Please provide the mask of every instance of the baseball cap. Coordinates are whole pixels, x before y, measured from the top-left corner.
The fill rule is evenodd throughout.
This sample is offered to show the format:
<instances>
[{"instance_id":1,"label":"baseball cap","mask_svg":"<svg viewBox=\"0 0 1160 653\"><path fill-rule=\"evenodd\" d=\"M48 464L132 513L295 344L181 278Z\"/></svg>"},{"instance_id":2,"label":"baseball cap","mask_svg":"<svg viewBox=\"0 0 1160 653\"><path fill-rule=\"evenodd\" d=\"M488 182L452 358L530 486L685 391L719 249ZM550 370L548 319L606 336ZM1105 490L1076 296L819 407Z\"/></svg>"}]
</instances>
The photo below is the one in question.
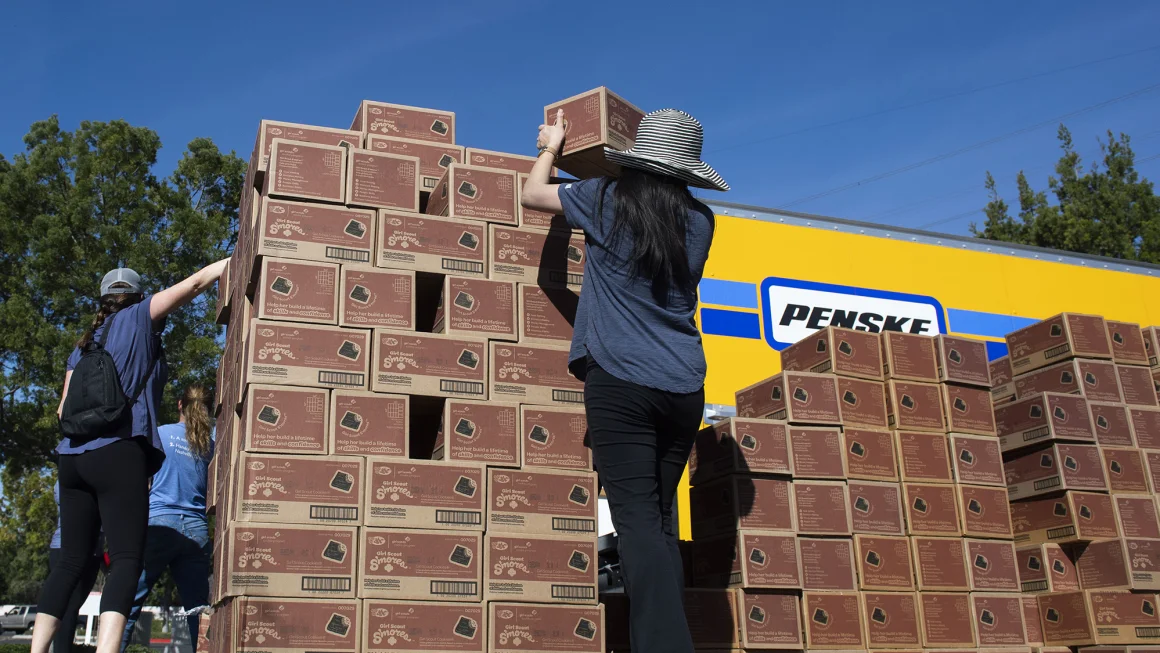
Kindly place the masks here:
<instances>
[{"instance_id":1,"label":"baseball cap","mask_svg":"<svg viewBox=\"0 0 1160 653\"><path fill-rule=\"evenodd\" d=\"M127 268L119 268L106 273L102 279L100 288L102 296L116 294L138 294L142 292L141 288L140 277L134 270Z\"/></svg>"}]
</instances>

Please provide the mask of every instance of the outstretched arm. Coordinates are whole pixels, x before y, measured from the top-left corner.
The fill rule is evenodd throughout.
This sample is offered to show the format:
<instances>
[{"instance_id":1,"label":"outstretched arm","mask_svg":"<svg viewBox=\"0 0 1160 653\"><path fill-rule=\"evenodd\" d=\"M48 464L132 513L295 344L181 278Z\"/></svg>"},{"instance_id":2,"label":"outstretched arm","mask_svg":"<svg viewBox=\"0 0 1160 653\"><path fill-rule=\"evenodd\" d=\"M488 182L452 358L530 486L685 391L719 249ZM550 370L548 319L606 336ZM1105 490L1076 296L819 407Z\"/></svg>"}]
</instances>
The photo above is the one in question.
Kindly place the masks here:
<instances>
[{"instance_id":1,"label":"outstretched arm","mask_svg":"<svg viewBox=\"0 0 1160 653\"><path fill-rule=\"evenodd\" d=\"M158 293L153 296L150 303L150 317L155 321L160 320L175 310L187 304L207 289L220 278L228 259L223 259L205 267L177 284Z\"/></svg>"},{"instance_id":2,"label":"outstretched arm","mask_svg":"<svg viewBox=\"0 0 1160 653\"><path fill-rule=\"evenodd\" d=\"M560 153L564 139L564 128L563 109L557 111L554 125L540 125L537 146L541 149L522 191L522 204L524 208L547 212L557 215L563 213L563 207L558 194L558 185L549 184L551 169L555 160Z\"/></svg>"}]
</instances>

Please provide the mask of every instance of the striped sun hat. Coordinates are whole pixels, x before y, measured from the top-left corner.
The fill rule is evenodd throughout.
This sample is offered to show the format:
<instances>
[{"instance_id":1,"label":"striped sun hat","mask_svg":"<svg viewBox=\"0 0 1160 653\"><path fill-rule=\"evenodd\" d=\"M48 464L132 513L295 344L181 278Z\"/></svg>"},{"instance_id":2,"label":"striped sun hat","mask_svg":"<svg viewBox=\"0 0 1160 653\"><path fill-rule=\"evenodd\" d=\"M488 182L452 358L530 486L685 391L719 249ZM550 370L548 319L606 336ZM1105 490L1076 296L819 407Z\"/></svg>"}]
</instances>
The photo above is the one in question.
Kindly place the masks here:
<instances>
[{"instance_id":1,"label":"striped sun hat","mask_svg":"<svg viewBox=\"0 0 1160 653\"><path fill-rule=\"evenodd\" d=\"M633 148L621 151L605 148L605 156L608 161L624 166L679 178L696 187L724 191L729 191L729 185L711 166L701 160L703 141L703 128L699 121L685 112L673 109L662 109L648 114L641 119Z\"/></svg>"}]
</instances>

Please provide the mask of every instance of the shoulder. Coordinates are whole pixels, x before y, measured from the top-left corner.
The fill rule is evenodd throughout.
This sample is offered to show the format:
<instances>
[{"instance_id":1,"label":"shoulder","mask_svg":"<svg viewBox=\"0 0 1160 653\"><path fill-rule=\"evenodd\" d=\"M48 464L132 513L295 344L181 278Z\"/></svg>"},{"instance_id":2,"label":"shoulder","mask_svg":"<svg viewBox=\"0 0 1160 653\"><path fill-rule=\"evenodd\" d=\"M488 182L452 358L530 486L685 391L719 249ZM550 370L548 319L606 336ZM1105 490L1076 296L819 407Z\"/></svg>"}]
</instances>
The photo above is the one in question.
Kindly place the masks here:
<instances>
[{"instance_id":1,"label":"shoulder","mask_svg":"<svg viewBox=\"0 0 1160 653\"><path fill-rule=\"evenodd\" d=\"M184 435L185 429L185 425L180 423L174 423L163 425L158 427L159 434L163 436L180 435Z\"/></svg>"}]
</instances>

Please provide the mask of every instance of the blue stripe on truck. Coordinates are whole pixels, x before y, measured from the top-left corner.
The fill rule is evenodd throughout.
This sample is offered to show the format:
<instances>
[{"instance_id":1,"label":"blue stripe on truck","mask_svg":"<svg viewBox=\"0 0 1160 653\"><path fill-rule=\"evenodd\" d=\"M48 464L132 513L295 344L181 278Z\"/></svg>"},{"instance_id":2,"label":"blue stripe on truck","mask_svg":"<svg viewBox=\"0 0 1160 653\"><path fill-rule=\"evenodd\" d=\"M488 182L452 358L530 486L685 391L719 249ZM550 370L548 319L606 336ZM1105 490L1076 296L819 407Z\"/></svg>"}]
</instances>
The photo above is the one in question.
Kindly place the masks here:
<instances>
[{"instance_id":1,"label":"blue stripe on truck","mask_svg":"<svg viewBox=\"0 0 1160 653\"><path fill-rule=\"evenodd\" d=\"M715 279L703 278L699 285L700 295L700 301L705 304L753 309L759 309L756 284Z\"/></svg>"},{"instance_id":2,"label":"blue stripe on truck","mask_svg":"<svg viewBox=\"0 0 1160 653\"><path fill-rule=\"evenodd\" d=\"M715 335L754 339L761 339L759 314L707 308L702 308L700 313L702 332L707 335Z\"/></svg>"},{"instance_id":3,"label":"blue stripe on truck","mask_svg":"<svg viewBox=\"0 0 1160 653\"><path fill-rule=\"evenodd\" d=\"M960 309L948 308L949 330L956 333L1002 338L1012 332L1036 322L1035 319Z\"/></svg>"}]
</instances>

